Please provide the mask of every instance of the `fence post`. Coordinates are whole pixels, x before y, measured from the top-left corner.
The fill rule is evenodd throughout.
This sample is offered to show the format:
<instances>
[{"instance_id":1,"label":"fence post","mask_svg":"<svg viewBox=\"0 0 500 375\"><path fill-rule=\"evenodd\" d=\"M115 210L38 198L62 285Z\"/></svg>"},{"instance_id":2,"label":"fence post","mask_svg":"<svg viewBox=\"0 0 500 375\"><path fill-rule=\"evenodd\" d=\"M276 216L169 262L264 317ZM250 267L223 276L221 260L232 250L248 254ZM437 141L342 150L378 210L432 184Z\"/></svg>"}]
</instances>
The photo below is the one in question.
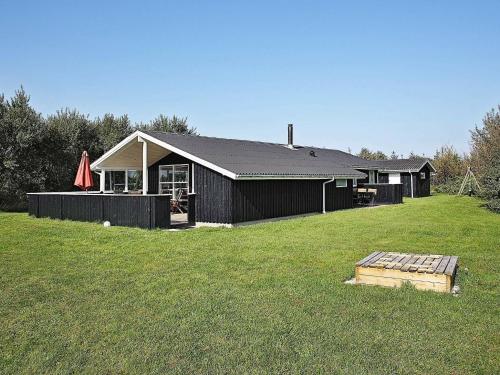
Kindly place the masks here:
<instances>
[{"instance_id":1,"label":"fence post","mask_svg":"<svg viewBox=\"0 0 500 375\"><path fill-rule=\"evenodd\" d=\"M196 193L189 193L188 196L188 224L191 225L195 225L196 223Z\"/></svg>"}]
</instances>

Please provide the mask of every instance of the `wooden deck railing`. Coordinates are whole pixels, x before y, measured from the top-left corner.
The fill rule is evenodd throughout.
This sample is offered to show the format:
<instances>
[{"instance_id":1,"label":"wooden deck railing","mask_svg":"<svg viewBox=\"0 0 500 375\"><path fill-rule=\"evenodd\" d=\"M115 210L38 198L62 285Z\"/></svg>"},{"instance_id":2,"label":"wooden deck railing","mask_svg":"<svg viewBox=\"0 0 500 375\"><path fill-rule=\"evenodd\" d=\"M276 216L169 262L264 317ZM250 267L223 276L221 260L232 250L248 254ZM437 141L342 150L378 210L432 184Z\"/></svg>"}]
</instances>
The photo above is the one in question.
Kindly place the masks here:
<instances>
[{"instance_id":1,"label":"wooden deck railing","mask_svg":"<svg viewBox=\"0 0 500 375\"><path fill-rule=\"evenodd\" d=\"M28 198L28 211L30 215L37 217L46 217L58 219L66 219L78 221L97 222L109 221L112 225L137 227L150 229L157 228L170 228L170 195L135 195L121 194L71 193L29 193Z\"/></svg>"},{"instance_id":2,"label":"wooden deck railing","mask_svg":"<svg viewBox=\"0 0 500 375\"><path fill-rule=\"evenodd\" d=\"M363 187L377 190L375 197L374 204L396 204L403 203L403 184L390 184L386 183L376 184L366 184L358 184L359 187Z\"/></svg>"}]
</instances>

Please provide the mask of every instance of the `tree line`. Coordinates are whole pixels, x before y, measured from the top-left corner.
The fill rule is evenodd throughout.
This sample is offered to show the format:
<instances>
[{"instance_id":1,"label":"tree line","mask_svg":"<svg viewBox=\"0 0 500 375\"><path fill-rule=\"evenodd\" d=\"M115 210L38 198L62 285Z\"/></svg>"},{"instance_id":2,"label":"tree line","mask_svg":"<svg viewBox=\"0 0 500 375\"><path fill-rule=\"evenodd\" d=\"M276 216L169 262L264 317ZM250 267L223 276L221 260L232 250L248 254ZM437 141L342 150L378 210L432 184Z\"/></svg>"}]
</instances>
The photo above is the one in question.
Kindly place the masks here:
<instances>
[{"instance_id":1,"label":"tree line","mask_svg":"<svg viewBox=\"0 0 500 375\"><path fill-rule=\"evenodd\" d=\"M452 145L441 146L430 159L437 171L432 177L432 186L435 191L451 194L457 194L469 166L476 176L480 185L480 191L474 191L486 201L486 206L493 211L500 212L500 105L495 109L488 111L482 121L482 126L476 126L470 132L470 152L460 155ZM370 160L383 160L403 158L399 156L393 151L389 156L381 151L372 151L367 148L362 148L357 156ZM425 158L425 156L418 156L412 152L407 158Z\"/></svg>"},{"instance_id":2,"label":"tree line","mask_svg":"<svg viewBox=\"0 0 500 375\"><path fill-rule=\"evenodd\" d=\"M399 155L394 151L388 156L387 154L379 150L375 151L372 151L366 147L362 147L360 151L355 155L367 160L387 160L404 159L403 154ZM410 159L415 159L426 158L425 155L418 155L412 152L411 151L407 158Z\"/></svg>"},{"instance_id":3,"label":"tree line","mask_svg":"<svg viewBox=\"0 0 500 375\"><path fill-rule=\"evenodd\" d=\"M127 115L117 116L109 114L92 119L76 110L64 109L44 117L30 105L30 98L22 87L13 97L7 100L4 95L0 95L0 210L25 210L27 205L26 192L51 191L68 191L74 189L73 183L83 149L87 151L93 161L135 130L148 130L163 131L184 134L196 134L196 129L188 125L187 118L161 115L146 123L132 124Z\"/></svg>"}]
</instances>

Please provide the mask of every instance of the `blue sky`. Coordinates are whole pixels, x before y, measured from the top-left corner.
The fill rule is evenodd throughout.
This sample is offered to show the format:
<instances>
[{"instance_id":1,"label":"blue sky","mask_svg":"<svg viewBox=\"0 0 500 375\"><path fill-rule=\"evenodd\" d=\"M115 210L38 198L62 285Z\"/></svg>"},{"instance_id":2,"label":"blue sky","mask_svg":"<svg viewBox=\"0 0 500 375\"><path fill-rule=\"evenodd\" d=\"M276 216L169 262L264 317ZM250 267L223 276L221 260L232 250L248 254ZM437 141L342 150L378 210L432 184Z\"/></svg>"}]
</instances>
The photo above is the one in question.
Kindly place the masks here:
<instances>
[{"instance_id":1,"label":"blue sky","mask_svg":"<svg viewBox=\"0 0 500 375\"><path fill-rule=\"evenodd\" d=\"M500 103L500 1L379 1L323 2L303 1L154 2L68 1L34 2L1 0L0 5L0 22L3 34L0 50L0 91L10 97L21 84L31 96L33 105L45 115L63 107L75 108L93 117L107 113L128 114L132 121L147 121L160 113L186 116L202 135L281 142L286 142L287 123L294 122L296 143L357 151L363 146L388 152L431 154L442 144L452 144L460 151L468 151L469 129L481 122L484 113Z\"/></svg>"}]
</instances>

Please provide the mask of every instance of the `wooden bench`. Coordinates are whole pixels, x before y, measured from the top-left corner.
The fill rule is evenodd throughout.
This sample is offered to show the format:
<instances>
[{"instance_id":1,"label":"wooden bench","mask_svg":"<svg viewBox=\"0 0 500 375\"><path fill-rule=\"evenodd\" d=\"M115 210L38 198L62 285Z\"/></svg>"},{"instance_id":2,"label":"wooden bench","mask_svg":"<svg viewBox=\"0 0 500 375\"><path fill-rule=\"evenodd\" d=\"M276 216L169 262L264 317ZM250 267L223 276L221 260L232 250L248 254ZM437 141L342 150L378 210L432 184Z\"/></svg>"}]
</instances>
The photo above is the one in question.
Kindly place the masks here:
<instances>
[{"instance_id":1,"label":"wooden bench","mask_svg":"<svg viewBox=\"0 0 500 375\"><path fill-rule=\"evenodd\" d=\"M404 282L408 282L415 286L415 288L423 290L432 290L442 292L451 292L458 266L458 257L454 256L409 254L390 252L374 252L363 259L356 263L355 271L356 279L356 283L362 284L386 286L391 287L400 287Z\"/></svg>"}]
</instances>

